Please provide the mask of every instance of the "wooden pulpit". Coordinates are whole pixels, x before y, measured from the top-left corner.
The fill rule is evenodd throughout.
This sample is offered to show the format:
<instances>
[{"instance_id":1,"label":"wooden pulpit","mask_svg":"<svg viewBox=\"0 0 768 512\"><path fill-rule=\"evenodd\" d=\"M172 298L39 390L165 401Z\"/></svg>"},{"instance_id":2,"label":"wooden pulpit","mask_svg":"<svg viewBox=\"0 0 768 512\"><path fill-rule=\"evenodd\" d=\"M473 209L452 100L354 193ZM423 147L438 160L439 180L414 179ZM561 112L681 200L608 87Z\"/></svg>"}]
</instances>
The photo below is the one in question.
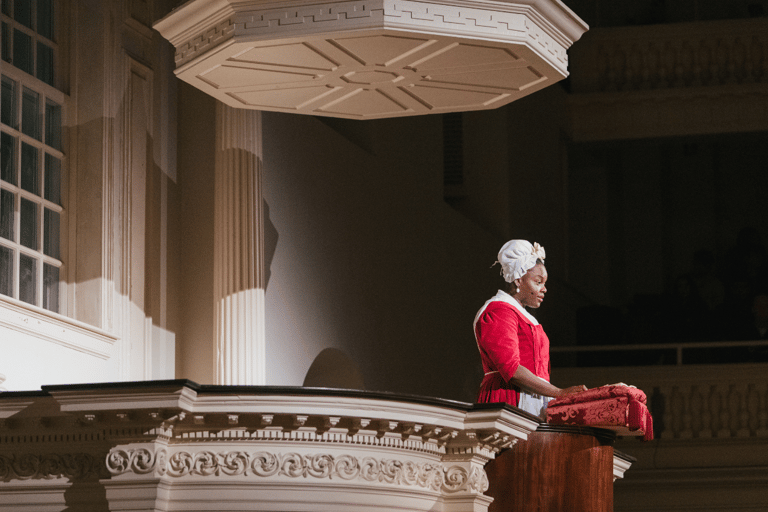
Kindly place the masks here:
<instances>
[{"instance_id":1,"label":"wooden pulpit","mask_svg":"<svg viewBox=\"0 0 768 512\"><path fill-rule=\"evenodd\" d=\"M486 494L494 498L488 512L613 512L614 451L612 446L616 436L612 431L588 427L544 424L528 436L527 441L518 441L512 448L501 454L485 467L489 480L489 488Z\"/></svg>"}]
</instances>

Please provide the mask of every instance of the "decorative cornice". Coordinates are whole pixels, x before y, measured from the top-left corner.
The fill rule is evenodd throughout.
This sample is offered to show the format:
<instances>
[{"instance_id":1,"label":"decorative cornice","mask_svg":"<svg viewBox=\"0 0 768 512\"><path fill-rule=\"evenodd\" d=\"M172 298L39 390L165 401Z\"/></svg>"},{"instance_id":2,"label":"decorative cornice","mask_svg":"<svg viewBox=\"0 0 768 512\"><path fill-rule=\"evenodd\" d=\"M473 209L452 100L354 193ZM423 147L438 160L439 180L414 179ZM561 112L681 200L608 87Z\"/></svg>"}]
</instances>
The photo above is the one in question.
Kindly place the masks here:
<instances>
[{"instance_id":1,"label":"decorative cornice","mask_svg":"<svg viewBox=\"0 0 768 512\"><path fill-rule=\"evenodd\" d=\"M175 446L199 447L203 445L244 446L263 450L275 445L292 446L300 451L323 445L358 453L362 450L396 451L418 457L428 456L446 461L484 463L537 428L538 422L528 415L503 406L473 405L457 402L427 400L423 398L353 392L322 396L320 392L296 388L216 387L216 394L207 394L206 387L183 381L161 381L156 383L112 384L97 388L90 386L50 386L38 396L22 396L0 402L0 420L5 415L5 439L16 444L53 446L70 442L109 442L112 446L159 442ZM38 402L47 404L34 417L18 416L19 412Z\"/></svg>"},{"instance_id":2,"label":"decorative cornice","mask_svg":"<svg viewBox=\"0 0 768 512\"><path fill-rule=\"evenodd\" d=\"M401 0L360 0L353 2L327 2L306 6L293 5L256 9L240 6L233 9L224 2L214 3L218 8L213 18L217 21L195 24L196 31L189 29L176 33L163 20L154 26L175 45L177 72L181 72L186 64L234 37L255 41L271 38L277 39L324 32L338 33L347 30L376 29L408 30L413 32L446 36L477 37L481 39L521 43L526 42L532 43L539 53L548 60L555 59L561 72L567 75L567 49L587 27L581 23L577 30L568 25L563 32L549 20L538 14L534 7L514 4L505 11L499 11L499 3L477 6L478 2L465 2L461 5L438 4L427 1ZM558 21L567 21L579 18L572 16Z\"/></svg>"},{"instance_id":3,"label":"decorative cornice","mask_svg":"<svg viewBox=\"0 0 768 512\"><path fill-rule=\"evenodd\" d=\"M568 76L568 49L588 27L559 0L440 0L295 0L271 1L249 0L193 0L154 25L175 46L176 76L232 107L262 111L267 110L357 119L368 119L496 108L536 91Z\"/></svg>"},{"instance_id":4,"label":"decorative cornice","mask_svg":"<svg viewBox=\"0 0 768 512\"><path fill-rule=\"evenodd\" d=\"M219 22L218 24L208 28L203 32L199 34L195 34L191 39L179 45L176 50L175 55L175 62L178 67L190 61L196 57L219 45L231 39L235 32L234 20L230 17Z\"/></svg>"}]
</instances>

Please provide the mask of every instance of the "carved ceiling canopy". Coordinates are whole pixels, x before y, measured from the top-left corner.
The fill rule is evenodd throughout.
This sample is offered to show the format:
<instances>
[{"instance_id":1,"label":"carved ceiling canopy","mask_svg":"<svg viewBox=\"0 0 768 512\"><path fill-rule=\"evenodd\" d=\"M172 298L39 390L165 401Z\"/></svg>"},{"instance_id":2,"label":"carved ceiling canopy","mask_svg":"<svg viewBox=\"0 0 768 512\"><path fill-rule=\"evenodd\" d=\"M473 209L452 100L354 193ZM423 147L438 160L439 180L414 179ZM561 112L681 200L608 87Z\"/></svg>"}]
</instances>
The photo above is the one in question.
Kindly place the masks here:
<instances>
[{"instance_id":1,"label":"carved ceiling canopy","mask_svg":"<svg viewBox=\"0 0 768 512\"><path fill-rule=\"evenodd\" d=\"M485 0L420 1L400 0L272 0L191 0L156 23L155 28L175 46L178 77L232 107L358 119L369 119L497 108L567 77L567 50L587 29L586 24L558 0L489 1Z\"/></svg>"}]
</instances>

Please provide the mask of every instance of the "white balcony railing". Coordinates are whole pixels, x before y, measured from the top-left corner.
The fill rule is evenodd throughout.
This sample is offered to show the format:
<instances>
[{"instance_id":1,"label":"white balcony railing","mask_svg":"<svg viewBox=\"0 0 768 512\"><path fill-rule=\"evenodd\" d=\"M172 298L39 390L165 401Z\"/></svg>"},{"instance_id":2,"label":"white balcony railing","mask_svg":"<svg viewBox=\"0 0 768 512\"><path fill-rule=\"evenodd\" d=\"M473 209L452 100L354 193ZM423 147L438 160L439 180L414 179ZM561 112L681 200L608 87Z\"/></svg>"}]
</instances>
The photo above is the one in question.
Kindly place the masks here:
<instances>
[{"instance_id":1,"label":"white balcony railing","mask_svg":"<svg viewBox=\"0 0 768 512\"><path fill-rule=\"evenodd\" d=\"M621 91L633 91L764 83L768 81L768 32L763 18L629 27L601 28L591 30L570 51L571 84L573 93L587 93Z\"/></svg>"},{"instance_id":2,"label":"white balcony railing","mask_svg":"<svg viewBox=\"0 0 768 512\"><path fill-rule=\"evenodd\" d=\"M654 421L655 437L662 440L683 440L768 438L768 363L743 363L737 364L624 366L589 368L553 368L553 381L565 385L583 383L590 387L616 382L624 382L635 385L646 393ZM736 345L723 343L724 347ZM759 346L768 346L765 342Z\"/></svg>"}]
</instances>

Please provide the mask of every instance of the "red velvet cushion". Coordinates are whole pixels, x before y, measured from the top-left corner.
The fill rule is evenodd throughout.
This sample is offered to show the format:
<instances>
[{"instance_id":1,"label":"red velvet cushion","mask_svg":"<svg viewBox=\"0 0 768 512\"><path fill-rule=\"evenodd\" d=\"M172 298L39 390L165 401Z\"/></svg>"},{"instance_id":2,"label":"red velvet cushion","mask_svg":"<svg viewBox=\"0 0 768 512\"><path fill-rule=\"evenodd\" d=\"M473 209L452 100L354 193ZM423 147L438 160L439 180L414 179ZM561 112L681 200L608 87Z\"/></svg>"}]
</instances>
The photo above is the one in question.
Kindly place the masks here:
<instances>
[{"instance_id":1,"label":"red velvet cushion","mask_svg":"<svg viewBox=\"0 0 768 512\"><path fill-rule=\"evenodd\" d=\"M547 422L553 424L560 424L581 425L611 429L625 435L635 435L642 434L645 440L653 440L653 431L652 418L646 406L646 396L642 391L636 388L625 386L605 386L598 388L594 388L578 394L552 400L547 407Z\"/></svg>"},{"instance_id":2,"label":"red velvet cushion","mask_svg":"<svg viewBox=\"0 0 768 512\"><path fill-rule=\"evenodd\" d=\"M645 404L647 403L645 393L641 390L634 387L623 385L608 385L595 388L580 393L571 395L561 398L557 398L549 403L556 406L577 403L591 402L604 399L616 397L627 397Z\"/></svg>"}]
</instances>

